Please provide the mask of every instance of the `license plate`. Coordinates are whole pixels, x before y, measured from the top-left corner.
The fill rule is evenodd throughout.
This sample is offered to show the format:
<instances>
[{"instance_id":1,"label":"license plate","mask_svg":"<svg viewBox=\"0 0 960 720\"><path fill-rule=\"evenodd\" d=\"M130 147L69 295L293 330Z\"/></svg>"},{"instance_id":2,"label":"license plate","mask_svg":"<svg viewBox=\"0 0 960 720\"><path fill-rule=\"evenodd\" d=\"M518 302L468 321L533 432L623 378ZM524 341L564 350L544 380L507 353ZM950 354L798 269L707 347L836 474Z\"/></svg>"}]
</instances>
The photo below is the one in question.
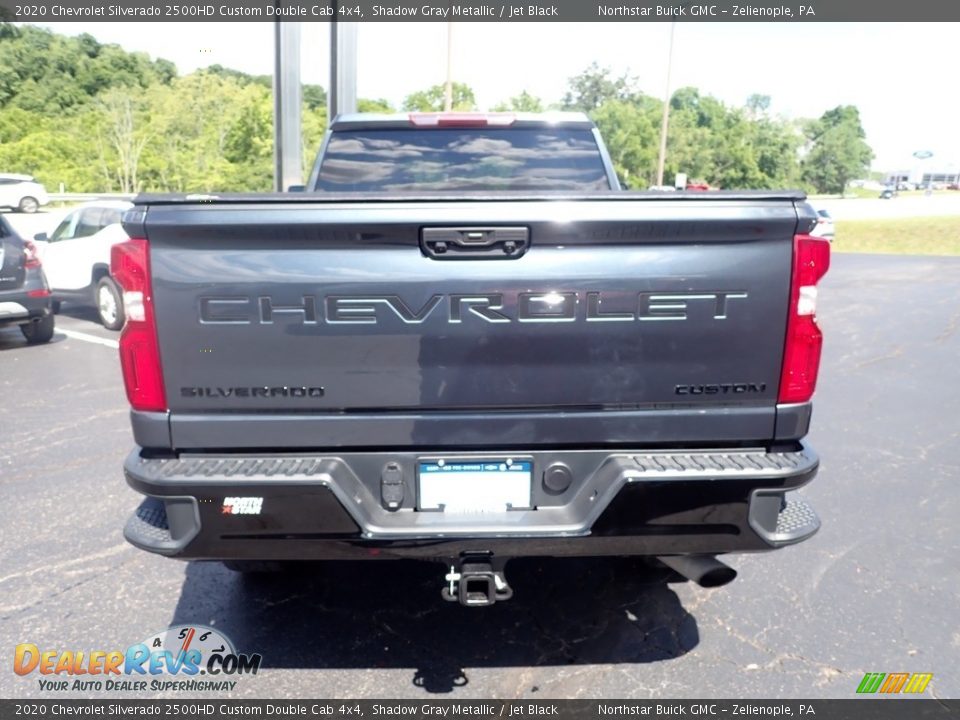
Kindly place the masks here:
<instances>
[{"instance_id":1,"label":"license plate","mask_svg":"<svg viewBox=\"0 0 960 720\"><path fill-rule=\"evenodd\" d=\"M464 514L502 512L514 509L525 509L531 507L533 464L531 460L497 459L431 459L419 461L418 469L419 495L419 509Z\"/></svg>"}]
</instances>

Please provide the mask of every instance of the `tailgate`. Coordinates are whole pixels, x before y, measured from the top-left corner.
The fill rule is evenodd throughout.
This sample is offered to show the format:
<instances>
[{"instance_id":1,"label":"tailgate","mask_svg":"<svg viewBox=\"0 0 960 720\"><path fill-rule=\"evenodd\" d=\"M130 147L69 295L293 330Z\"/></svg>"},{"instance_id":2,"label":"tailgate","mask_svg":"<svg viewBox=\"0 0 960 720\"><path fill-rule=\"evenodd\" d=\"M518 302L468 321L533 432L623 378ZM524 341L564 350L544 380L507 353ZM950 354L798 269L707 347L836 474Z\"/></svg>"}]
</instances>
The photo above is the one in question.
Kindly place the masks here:
<instances>
[{"instance_id":1,"label":"tailgate","mask_svg":"<svg viewBox=\"0 0 960 720\"><path fill-rule=\"evenodd\" d=\"M715 439L763 440L772 436L787 312L792 246L798 215L792 198L724 198L680 201L646 197L613 198L556 201L289 202L151 206L145 215L164 377L171 418L202 419L243 433L241 419L284 417L287 429L311 425L296 419L328 417L357 424L348 436L311 432L294 439L283 433L284 444L324 443L389 444L398 439L436 445L465 431L422 438L411 427L397 435L368 420L373 417L394 421L456 413L519 415L506 424L525 427L517 442L560 439L544 424L538 431L536 417L702 416L705 408L729 419L739 411L752 422L714 433ZM422 246L425 231L433 238L469 233L491 252L427 253ZM586 423L575 437L611 440L609 423ZM507 256L496 238L520 239L521 248ZM612 434L624 442L641 429ZM658 425L659 442L671 432Z\"/></svg>"}]
</instances>

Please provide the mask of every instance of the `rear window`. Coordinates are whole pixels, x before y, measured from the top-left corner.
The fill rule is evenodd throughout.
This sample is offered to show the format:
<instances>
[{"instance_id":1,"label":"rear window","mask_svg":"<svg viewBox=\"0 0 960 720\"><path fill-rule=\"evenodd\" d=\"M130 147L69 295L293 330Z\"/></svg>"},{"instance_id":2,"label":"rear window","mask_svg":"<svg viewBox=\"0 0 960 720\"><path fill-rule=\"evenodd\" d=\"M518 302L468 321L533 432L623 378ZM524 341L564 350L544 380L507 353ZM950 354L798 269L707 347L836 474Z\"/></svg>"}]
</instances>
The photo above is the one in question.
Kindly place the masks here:
<instances>
[{"instance_id":1,"label":"rear window","mask_svg":"<svg viewBox=\"0 0 960 720\"><path fill-rule=\"evenodd\" d=\"M336 131L332 134L323 156L315 190L336 192L510 190L562 190L575 191L608 190L609 185L597 143L590 129L535 128L486 129L482 128L443 128L439 129L393 129Z\"/></svg>"}]
</instances>

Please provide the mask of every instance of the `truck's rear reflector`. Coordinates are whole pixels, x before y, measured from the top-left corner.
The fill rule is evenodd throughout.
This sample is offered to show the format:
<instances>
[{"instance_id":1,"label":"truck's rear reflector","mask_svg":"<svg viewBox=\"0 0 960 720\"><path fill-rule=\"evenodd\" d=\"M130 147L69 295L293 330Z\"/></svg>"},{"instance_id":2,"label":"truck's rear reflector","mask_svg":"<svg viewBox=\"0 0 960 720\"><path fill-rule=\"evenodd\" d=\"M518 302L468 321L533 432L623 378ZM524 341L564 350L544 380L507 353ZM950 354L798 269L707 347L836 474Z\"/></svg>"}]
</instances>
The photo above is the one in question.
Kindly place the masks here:
<instances>
[{"instance_id":1,"label":"truck's rear reflector","mask_svg":"<svg viewBox=\"0 0 960 720\"><path fill-rule=\"evenodd\" d=\"M829 240L798 234L794 239L793 261L790 302L782 371L778 399L780 403L798 403L810 401L815 389L822 347L822 334L816 322L817 283L829 269L830 257L830 245Z\"/></svg>"},{"instance_id":2,"label":"truck's rear reflector","mask_svg":"<svg viewBox=\"0 0 960 720\"><path fill-rule=\"evenodd\" d=\"M146 239L134 238L114 245L111 250L111 274L123 289L123 301L126 319L119 342L120 358L127 395L131 405L135 410L150 411L165 411L167 406L156 329L150 276L149 247Z\"/></svg>"},{"instance_id":3,"label":"truck's rear reflector","mask_svg":"<svg viewBox=\"0 0 960 720\"><path fill-rule=\"evenodd\" d=\"M417 127L506 127L513 125L517 117L511 113L465 113L410 113L408 117L411 124Z\"/></svg>"}]
</instances>

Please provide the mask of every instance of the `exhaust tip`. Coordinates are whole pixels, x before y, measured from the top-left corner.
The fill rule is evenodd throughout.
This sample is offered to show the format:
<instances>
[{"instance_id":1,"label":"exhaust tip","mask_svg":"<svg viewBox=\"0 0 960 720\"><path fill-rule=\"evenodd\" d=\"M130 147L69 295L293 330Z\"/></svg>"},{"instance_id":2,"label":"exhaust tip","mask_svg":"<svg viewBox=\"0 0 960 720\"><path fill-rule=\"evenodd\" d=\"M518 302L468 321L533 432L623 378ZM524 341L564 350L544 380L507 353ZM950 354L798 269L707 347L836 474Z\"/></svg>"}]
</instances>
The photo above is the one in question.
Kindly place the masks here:
<instances>
[{"instance_id":1,"label":"exhaust tip","mask_svg":"<svg viewBox=\"0 0 960 720\"><path fill-rule=\"evenodd\" d=\"M704 588L714 588L723 586L733 581L737 575L736 571L712 556L704 555L689 555L685 556L662 556L658 558L662 563Z\"/></svg>"},{"instance_id":2,"label":"exhaust tip","mask_svg":"<svg viewBox=\"0 0 960 720\"><path fill-rule=\"evenodd\" d=\"M737 576L737 571L727 565L720 565L720 566L707 571L697 580L698 585L704 588L711 588L720 587L728 584L734 580Z\"/></svg>"}]
</instances>

